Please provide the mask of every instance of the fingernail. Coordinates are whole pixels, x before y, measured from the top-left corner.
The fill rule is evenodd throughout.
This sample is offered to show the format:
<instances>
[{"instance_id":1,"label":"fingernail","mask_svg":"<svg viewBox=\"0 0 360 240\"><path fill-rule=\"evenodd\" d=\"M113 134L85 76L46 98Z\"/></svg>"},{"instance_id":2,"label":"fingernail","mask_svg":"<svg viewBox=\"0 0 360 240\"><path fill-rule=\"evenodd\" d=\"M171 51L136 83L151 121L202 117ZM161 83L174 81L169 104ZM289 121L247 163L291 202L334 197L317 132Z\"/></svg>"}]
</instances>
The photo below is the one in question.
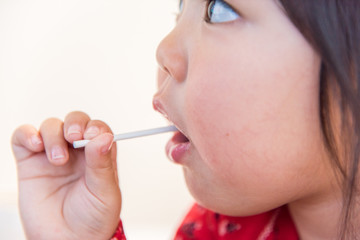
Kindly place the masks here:
<instances>
[{"instance_id":1,"label":"fingernail","mask_svg":"<svg viewBox=\"0 0 360 240\"><path fill-rule=\"evenodd\" d=\"M86 130L84 135L86 135L86 138L92 138L97 136L97 134L98 136L100 131L98 127L92 126L90 127Z\"/></svg>"},{"instance_id":2,"label":"fingernail","mask_svg":"<svg viewBox=\"0 0 360 240\"><path fill-rule=\"evenodd\" d=\"M55 146L52 150L51 152L51 156L52 160L57 161L65 158L65 154L64 150L60 147L59 146Z\"/></svg>"},{"instance_id":3,"label":"fingernail","mask_svg":"<svg viewBox=\"0 0 360 240\"><path fill-rule=\"evenodd\" d=\"M108 146L106 146L106 145L101 148L101 153L103 154L107 154L110 150L113 144L113 142L110 142L112 143Z\"/></svg>"},{"instance_id":4,"label":"fingernail","mask_svg":"<svg viewBox=\"0 0 360 240\"><path fill-rule=\"evenodd\" d=\"M75 124L70 126L69 127L67 133L68 135L77 134L81 134L81 127L79 125Z\"/></svg>"},{"instance_id":5,"label":"fingernail","mask_svg":"<svg viewBox=\"0 0 360 240\"><path fill-rule=\"evenodd\" d=\"M42 142L42 141L39 136L35 135L31 136L31 142L33 146L37 146L41 144Z\"/></svg>"}]
</instances>

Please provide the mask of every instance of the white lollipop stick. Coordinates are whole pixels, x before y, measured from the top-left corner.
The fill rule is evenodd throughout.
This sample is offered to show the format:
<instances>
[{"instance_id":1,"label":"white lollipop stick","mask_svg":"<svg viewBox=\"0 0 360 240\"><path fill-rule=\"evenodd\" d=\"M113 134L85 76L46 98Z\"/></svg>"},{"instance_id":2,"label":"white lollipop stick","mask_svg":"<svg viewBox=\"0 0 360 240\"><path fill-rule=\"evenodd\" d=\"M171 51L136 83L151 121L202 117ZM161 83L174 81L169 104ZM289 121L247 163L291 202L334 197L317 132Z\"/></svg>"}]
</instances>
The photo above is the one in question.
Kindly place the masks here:
<instances>
[{"instance_id":1,"label":"white lollipop stick","mask_svg":"<svg viewBox=\"0 0 360 240\"><path fill-rule=\"evenodd\" d=\"M168 132L175 131L177 131L177 128L174 126L165 126L167 127L163 127L157 128L144 130L126 133L114 135L114 141L129 139L134 138L151 135ZM91 140L78 140L80 141L75 141L73 142L73 146L74 148L78 148L85 147L85 145Z\"/></svg>"}]
</instances>

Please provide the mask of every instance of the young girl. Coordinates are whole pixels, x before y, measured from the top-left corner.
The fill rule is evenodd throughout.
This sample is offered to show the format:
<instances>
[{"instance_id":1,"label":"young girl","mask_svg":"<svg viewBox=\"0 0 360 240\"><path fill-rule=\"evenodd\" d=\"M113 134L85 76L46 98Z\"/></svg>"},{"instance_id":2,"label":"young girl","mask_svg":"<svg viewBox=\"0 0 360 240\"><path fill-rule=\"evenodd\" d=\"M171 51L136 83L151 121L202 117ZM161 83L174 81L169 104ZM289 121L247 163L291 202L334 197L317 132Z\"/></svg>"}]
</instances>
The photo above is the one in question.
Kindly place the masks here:
<instances>
[{"instance_id":1,"label":"young girl","mask_svg":"<svg viewBox=\"0 0 360 240\"><path fill-rule=\"evenodd\" d=\"M359 239L358 168L360 149L360 94L358 86L360 78L360 0L301 0L227 0L186 0L180 2L180 10L175 28L160 44L156 55L159 63L158 90L153 99L154 108L175 124L179 130L165 147L169 158L182 166L188 187L197 202L186 217L174 239ZM118 185L116 163L116 146L112 142L111 130L105 123L91 119L83 112L74 112L67 115L63 122L57 119L45 119L39 130L27 125L19 127L13 135L12 144L18 168L21 216L28 239L111 239L125 239L119 217L121 207L121 195ZM74 150L70 144L79 139L92 139L84 150Z\"/></svg>"}]
</instances>

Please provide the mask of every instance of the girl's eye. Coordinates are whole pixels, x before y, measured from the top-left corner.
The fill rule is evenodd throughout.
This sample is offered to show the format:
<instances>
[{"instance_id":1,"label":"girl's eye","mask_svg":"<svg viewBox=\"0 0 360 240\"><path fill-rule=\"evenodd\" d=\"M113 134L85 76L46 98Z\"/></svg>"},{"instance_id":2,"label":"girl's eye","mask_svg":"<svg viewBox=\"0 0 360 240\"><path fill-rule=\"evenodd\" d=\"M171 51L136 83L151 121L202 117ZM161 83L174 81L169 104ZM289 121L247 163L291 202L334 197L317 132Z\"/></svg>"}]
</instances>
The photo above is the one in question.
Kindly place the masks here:
<instances>
[{"instance_id":1,"label":"girl's eye","mask_svg":"<svg viewBox=\"0 0 360 240\"><path fill-rule=\"evenodd\" d=\"M211 0L208 5L207 13L206 17L206 21L212 23L221 23L234 21L240 17L238 13L230 6L224 1L222 0Z\"/></svg>"},{"instance_id":2,"label":"girl's eye","mask_svg":"<svg viewBox=\"0 0 360 240\"><path fill-rule=\"evenodd\" d=\"M178 12L176 14L176 20L177 22L183 10L183 0L179 0L178 8Z\"/></svg>"},{"instance_id":3,"label":"girl's eye","mask_svg":"<svg viewBox=\"0 0 360 240\"><path fill-rule=\"evenodd\" d=\"M179 3L179 13L181 13L183 9L183 0L180 0Z\"/></svg>"}]
</instances>

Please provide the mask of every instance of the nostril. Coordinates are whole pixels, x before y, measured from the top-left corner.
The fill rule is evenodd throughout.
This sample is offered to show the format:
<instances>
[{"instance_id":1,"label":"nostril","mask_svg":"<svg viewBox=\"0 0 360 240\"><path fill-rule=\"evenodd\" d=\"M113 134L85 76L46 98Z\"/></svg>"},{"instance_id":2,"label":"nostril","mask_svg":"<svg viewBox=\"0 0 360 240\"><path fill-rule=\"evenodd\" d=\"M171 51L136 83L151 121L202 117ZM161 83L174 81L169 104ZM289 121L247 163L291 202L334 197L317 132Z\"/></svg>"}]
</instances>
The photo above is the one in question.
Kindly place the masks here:
<instances>
[{"instance_id":1,"label":"nostril","mask_svg":"<svg viewBox=\"0 0 360 240\"><path fill-rule=\"evenodd\" d=\"M159 67L160 73L168 75L170 75L170 72L167 67L159 65Z\"/></svg>"}]
</instances>

